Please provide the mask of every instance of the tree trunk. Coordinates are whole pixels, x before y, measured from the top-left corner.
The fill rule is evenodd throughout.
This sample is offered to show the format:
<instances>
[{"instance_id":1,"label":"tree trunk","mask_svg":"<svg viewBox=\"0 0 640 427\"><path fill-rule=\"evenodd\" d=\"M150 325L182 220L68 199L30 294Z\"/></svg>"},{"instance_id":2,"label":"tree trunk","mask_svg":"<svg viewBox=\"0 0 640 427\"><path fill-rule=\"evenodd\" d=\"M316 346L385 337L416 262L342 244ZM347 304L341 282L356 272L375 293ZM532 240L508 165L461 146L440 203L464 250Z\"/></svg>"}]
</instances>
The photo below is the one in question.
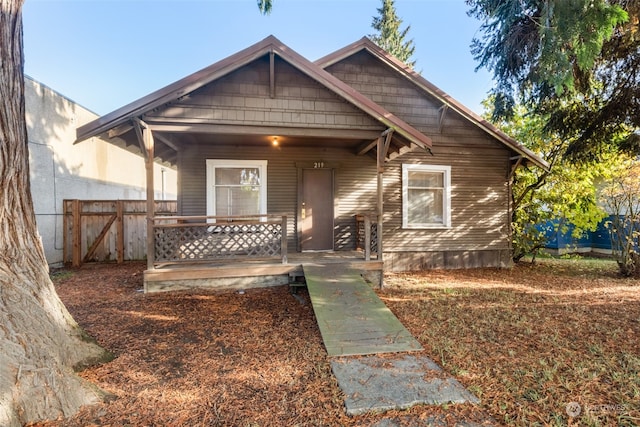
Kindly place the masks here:
<instances>
[{"instance_id":1,"label":"tree trunk","mask_svg":"<svg viewBox=\"0 0 640 427\"><path fill-rule=\"evenodd\" d=\"M100 360L106 354L100 347L88 340L59 299L48 274L48 268L36 226L29 183L28 146L25 116L21 0L0 0L0 417L0 426L14 426L33 421L72 415L82 405L98 401L102 394L98 389L74 374L74 367Z\"/></svg>"}]
</instances>

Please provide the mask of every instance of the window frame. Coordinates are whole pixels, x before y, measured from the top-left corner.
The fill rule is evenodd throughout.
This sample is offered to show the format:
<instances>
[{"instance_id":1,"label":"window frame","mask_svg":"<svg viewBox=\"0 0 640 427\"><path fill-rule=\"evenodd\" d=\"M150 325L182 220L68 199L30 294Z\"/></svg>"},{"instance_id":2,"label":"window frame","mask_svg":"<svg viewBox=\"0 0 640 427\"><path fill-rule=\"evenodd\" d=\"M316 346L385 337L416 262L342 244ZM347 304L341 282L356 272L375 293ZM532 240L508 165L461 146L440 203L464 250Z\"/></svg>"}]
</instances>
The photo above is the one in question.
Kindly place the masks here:
<instances>
[{"instance_id":1,"label":"window frame","mask_svg":"<svg viewBox=\"0 0 640 427\"><path fill-rule=\"evenodd\" d=\"M402 228L407 229L444 229L451 228L451 166L447 165L404 164L402 164ZM443 188L442 213L443 223L409 223L408 213L409 215L409 185L409 172L413 171L439 173L443 174Z\"/></svg>"},{"instance_id":2,"label":"window frame","mask_svg":"<svg viewBox=\"0 0 640 427\"><path fill-rule=\"evenodd\" d=\"M215 172L216 168L255 168L259 169L260 179L260 187L259 196L260 198L259 215L267 215L267 160L248 160L226 159L206 159L206 183L207 187L206 196L206 216L216 216L215 207L216 207L215 184Z\"/></svg>"}]
</instances>

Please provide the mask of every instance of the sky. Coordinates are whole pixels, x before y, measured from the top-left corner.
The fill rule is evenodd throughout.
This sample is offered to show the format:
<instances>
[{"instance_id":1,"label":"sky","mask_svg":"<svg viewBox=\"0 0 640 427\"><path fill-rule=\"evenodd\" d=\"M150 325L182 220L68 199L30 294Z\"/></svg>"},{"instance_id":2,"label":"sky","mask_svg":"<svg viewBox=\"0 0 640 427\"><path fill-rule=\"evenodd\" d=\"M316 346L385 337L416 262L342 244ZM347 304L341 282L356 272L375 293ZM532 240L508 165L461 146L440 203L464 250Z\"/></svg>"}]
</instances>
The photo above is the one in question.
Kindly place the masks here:
<instances>
[{"instance_id":1,"label":"sky","mask_svg":"<svg viewBox=\"0 0 640 427\"><path fill-rule=\"evenodd\" d=\"M274 0L274 11L268 16L261 15L254 0L26 0L23 7L25 73L31 77L99 115L104 115L258 42L271 34L306 58L313 61L375 32L371 26L372 20L381 4L381 0ZM492 86L491 75L484 69L476 71L477 64L470 51L470 45L481 23L465 14L468 9L463 0L395 0L396 13L403 21L402 28L410 26L408 37L414 40L416 69L422 76L477 113L482 113L481 103Z\"/></svg>"}]
</instances>

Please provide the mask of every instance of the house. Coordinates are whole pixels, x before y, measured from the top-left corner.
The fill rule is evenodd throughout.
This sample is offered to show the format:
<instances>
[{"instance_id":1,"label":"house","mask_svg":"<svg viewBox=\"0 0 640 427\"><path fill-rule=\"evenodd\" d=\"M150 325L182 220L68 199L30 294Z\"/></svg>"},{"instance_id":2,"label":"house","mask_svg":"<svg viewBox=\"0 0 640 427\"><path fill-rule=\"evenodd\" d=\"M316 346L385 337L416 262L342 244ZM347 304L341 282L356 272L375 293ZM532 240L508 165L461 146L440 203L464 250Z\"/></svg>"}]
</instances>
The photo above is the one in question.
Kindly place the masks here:
<instances>
[{"instance_id":1,"label":"house","mask_svg":"<svg viewBox=\"0 0 640 427\"><path fill-rule=\"evenodd\" d=\"M97 115L36 80L25 77L25 111L30 159L30 176L32 196L38 229L48 264L52 266L60 266L63 262L63 200L68 199L145 199L146 177L144 171L144 162L140 157L115 146L99 138L92 138L91 143L74 145L76 127L96 119ZM176 170L157 164L155 168L155 197L160 200L176 198Z\"/></svg>"},{"instance_id":2,"label":"house","mask_svg":"<svg viewBox=\"0 0 640 427\"><path fill-rule=\"evenodd\" d=\"M321 257L327 252L356 259L362 269L395 271L434 268L504 267L510 265L510 180L515 168L526 163L547 169L545 162L365 38L312 63L272 36L254 45L77 129L78 141L100 136L144 155L148 163L155 158L175 165L178 172L178 217L161 219L149 214L145 284L147 290L181 287L178 281L189 279L206 286L210 277L253 275L252 264L238 264L239 259L278 257L281 262L272 277L292 272L298 255ZM233 260L230 272L213 263L219 259ZM153 183L153 170L147 167L147 179Z\"/></svg>"}]
</instances>

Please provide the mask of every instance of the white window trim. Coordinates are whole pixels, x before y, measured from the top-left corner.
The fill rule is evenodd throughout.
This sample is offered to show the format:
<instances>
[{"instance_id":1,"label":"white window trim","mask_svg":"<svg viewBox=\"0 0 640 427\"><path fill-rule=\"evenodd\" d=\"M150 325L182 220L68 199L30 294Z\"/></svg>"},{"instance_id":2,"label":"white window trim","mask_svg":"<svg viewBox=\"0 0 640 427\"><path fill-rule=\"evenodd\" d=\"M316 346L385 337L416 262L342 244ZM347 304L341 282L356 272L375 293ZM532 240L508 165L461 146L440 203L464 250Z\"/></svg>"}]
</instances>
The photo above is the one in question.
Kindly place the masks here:
<instances>
[{"instance_id":1,"label":"white window trim","mask_svg":"<svg viewBox=\"0 0 640 427\"><path fill-rule=\"evenodd\" d=\"M402 227L409 229L445 229L451 227L451 166L440 165L406 164L402 164ZM438 172L444 174L443 209L443 223L408 224L408 175L409 171L417 171Z\"/></svg>"},{"instance_id":2,"label":"white window trim","mask_svg":"<svg viewBox=\"0 0 640 427\"><path fill-rule=\"evenodd\" d=\"M207 216L216 216L215 209L216 204L214 187L215 183L215 171L216 167L239 168L245 167L250 168L258 168L260 172L260 177L261 181L260 188L260 210L259 214L267 214L267 160L244 160L222 159L206 159L206 172L207 198L206 202Z\"/></svg>"}]
</instances>

